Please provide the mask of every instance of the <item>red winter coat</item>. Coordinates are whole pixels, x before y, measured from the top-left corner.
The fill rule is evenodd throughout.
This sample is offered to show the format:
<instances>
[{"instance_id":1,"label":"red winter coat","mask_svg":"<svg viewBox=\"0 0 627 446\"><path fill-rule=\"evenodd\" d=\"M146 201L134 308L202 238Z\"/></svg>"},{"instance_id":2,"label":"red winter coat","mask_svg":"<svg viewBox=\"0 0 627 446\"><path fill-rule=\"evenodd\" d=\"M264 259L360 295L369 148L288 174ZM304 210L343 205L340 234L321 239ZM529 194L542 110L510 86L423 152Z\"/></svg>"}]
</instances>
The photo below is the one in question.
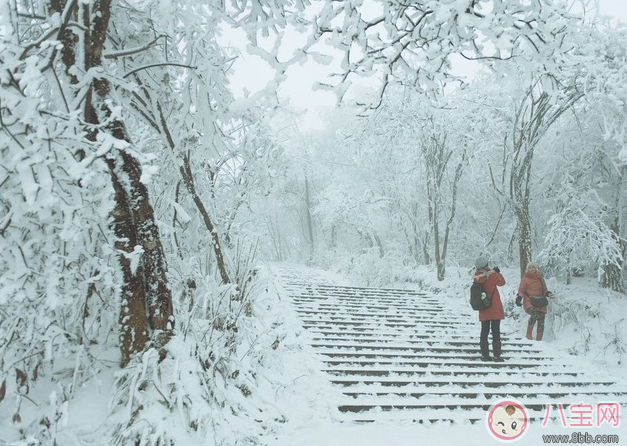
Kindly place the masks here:
<instances>
[{"instance_id":1,"label":"red winter coat","mask_svg":"<svg viewBox=\"0 0 627 446\"><path fill-rule=\"evenodd\" d=\"M547 292L547 287L540 271L527 271L524 275L519 286L518 294L523 296L523 306L526 313L530 308L534 308L531 302L530 296L545 296ZM547 307L534 307L541 312L547 313Z\"/></svg>"},{"instance_id":2,"label":"red winter coat","mask_svg":"<svg viewBox=\"0 0 627 446\"><path fill-rule=\"evenodd\" d=\"M504 278L500 272L499 273L493 272L486 277L484 274L492 270L486 269L476 271L474 282L483 284L483 288L487 296L493 300L489 308L479 311L479 321L497 320L501 320L505 318L503 306L497 286L502 286L506 283Z\"/></svg>"}]
</instances>

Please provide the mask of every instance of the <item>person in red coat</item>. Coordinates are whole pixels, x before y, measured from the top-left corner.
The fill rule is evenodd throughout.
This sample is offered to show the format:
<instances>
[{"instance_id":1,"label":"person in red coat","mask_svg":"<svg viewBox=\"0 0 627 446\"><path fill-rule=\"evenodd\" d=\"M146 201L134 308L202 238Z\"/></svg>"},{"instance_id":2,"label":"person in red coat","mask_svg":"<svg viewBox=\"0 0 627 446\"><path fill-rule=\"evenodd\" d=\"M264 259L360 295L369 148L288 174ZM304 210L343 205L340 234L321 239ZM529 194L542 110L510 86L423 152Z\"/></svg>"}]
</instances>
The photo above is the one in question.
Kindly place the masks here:
<instances>
[{"instance_id":1,"label":"person in red coat","mask_svg":"<svg viewBox=\"0 0 627 446\"><path fill-rule=\"evenodd\" d=\"M504 311L498 288L496 287L505 285L505 280L498 267L488 268L488 259L481 255L475 262L476 271L473 277L474 282L482 284L484 291L489 299L491 299L491 307L479 311L479 319L481 323L480 349L483 361L491 361L489 350L488 337L491 331L494 360L499 362L503 360L501 356L500 321L505 318Z\"/></svg>"},{"instance_id":2,"label":"person in red coat","mask_svg":"<svg viewBox=\"0 0 627 446\"><path fill-rule=\"evenodd\" d=\"M539 342L543 338L544 324L545 316L547 312L547 307L543 306L537 307L532 304L532 299L540 297L553 297L552 293L548 290L542 274L535 263L530 262L527 266L525 273L522 278L518 290L518 294L516 302L520 307L522 299L522 304L526 313L530 315L528 323L526 336L528 340L533 340L533 327L537 321L537 331L536 338Z\"/></svg>"}]
</instances>

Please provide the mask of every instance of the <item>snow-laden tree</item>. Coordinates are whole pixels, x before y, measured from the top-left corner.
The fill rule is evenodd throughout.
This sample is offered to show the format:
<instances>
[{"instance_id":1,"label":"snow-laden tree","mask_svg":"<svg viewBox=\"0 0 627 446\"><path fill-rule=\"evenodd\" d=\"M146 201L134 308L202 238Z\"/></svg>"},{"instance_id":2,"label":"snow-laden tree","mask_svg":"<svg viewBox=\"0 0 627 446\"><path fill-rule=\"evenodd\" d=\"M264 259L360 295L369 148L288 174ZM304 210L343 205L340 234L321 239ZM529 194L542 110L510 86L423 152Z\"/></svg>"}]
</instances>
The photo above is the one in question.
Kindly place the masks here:
<instances>
[{"instance_id":1,"label":"snow-laden tree","mask_svg":"<svg viewBox=\"0 0 627 446\"><path fill-rule=\"evenodd\" d=\"M2 132L5 142L3 156L8 181L20 178L25 192L7 195L6 214L15 216L6 220L5 232L21 233L22 237L4 239L9 242L6 251L19 252L26 243L24 236L36 240L35 245L49 245L49 252L35 250L22 253L23 262L29 264L49 256L57 257L68 249L58 237L63 229L78 239L104 237L107 251L117 257L121 278L119 282L122 305L119 320L120 346L124 363L134 353L144 349L150 339L160 346L168 338L168 320L172 315L171 296L166 276L164 254L148 192L142 178L142 157L136 150L135 142L125 126L123 114L115 97L114 86L121 79L107 74L103 56L112 12L110 1L87 4L69 1L3 3L2 91L7 95L2 102ZM92 282L97 288L100 272L109 270L114 266L107 263L107 268L91 267L88 273L65 267L62 261L50 276L26 272L21 286L13 288L9 296L25 292L32 299L39 295L47 295L46 289L52 282L74 287L76 281ZM82 220L57 211L55 203L67 194L73 198L67 204L79 210L77 217L91 207L97 219ZM88 258L99 252L76 245L72 255ZM65 227L46 225L46 215L61 217ZM28 230L20 216L28 212L38 231ZM85 200L80 199L91 184L100 186L100 190ZM27 209L30 201L43 211L31 213ZM10 165L21 158L21 167ZM108 177L108 184L101 181L103 173ZM114 308L116 303L107 298L108 304ZM9 270L14 269L15 263L9 262Z\"/></svg>"},{"instance_id":2,"label":"snow-laden tree","mask_svg":"<svg viewBox=\"0 0 627 446\"><path fill-rule=\"evenodd\" d=\"M484 60L499 59L515 59L527 62L530 70L541 71L551 68L563 50L561 44L569 23L578 19L568 12L570 5L563 1L535 1L522 4L517 0L506 0L495 3L490 1L460 0L408 2L396 1L365 1L324 2L315 16L315 32L310 38L307 47L314 52L323 43L333 46L342 57L335 81L320 83L320 87L333 89L342 99L353 83L363 76L380 80L379 93L374 95L374 104L378 103L389 84L400 80L419 89L428 91L441 88L441 84L455 77L451 73L451 56L456 54L468 59Z\"/></svg>"},{"instance_id":3,"label":"snow-laden tree","mask_svg":"<svg viewBox=\"0 0 627 446\"><path fill-rule=\"evenodd\" d=\"M624 261L622 233L614 224L621 208L618 204L622 194L621 173L616 164L616 143L612 140L605 140L603 118L587 97L578 105L576 114L568 114L547 138L544 146L539 149L538 155L541 161L537 168L534 189L543 193L536 193L534 208L534 225L538 231L536 245L538 252L538 259L550 272L564 276L568 282L573 271L597 271L600 283L604 286L618 291L622 289L622 265ZM611 282L605 282L606 272L615 268L618 273Z\"/></svg>"},{"instance_id":4,"label":"snow-laden tree","mask_svg":"<svg viewBox=\"0 0 627 446\"><path fill-rule=\"evenodd\" d=\"M552 248L561 240L560 235L583 240L590 238L603 243L599 245L585 243L578 251L581 255L577 262L585 264L589 261L598 262L601 283L616 290L623 290L621 267L624 255L624 207L621 203L624 192L624 166L620 159L621 149L624 145L624 132L621 128L625 114L624 80L626 75L621 61L626 56L614 44L625 33L623 28L614 29L584 24L570 29L567 42L574 49L563 62L561 70L542 82L541 92L529 96L530 111L538 117L528 121L539 125L527 125L525 119L514 121L521 123L520 130L514 133L510 174L510 200L515 211L520 231L521 270L531 257L532 233L531 201L543 198L540 186L550 186L554 197L554 216L550 217L547 236ZM532 169L533 148L531 143L534 135L543 136L555 125L561 137L548 135L545 151L544 159L551 162ZM542 254L552 264L567 268L572 267L573 255L569 254L558 260L563 251L546 247ZM549 169L558 164L567 174L558 179ZM568 231L559 227L566 219L570 222ZM579 203L580 212L572 212L572 203ZM542 180L544 176L554 178L553 183ZM554 155L557 146L562 157ZM577 138L565 136L569 133L576 134ZM560 115L563 123L555 122ZM542 145L539 138L535 146ZM571 245L572 238L564 245ZM583 256L584 245L588 250ZM526 132L530 138L523 138Z\"/></svg>"},{"instance_id":5,"label":"snow-laden tree","mask_svg":"<svg viewBox=\"0 0 627 446\"><path fill-rule=\"evenodd\" d=\"M229 87L228 72L238 51L220 46L219 37L221 28L231 20L226 10L209 2L182 2L165 14L148 21L155 3L149 2L133 7L127 5L115 31L117 42L127 40L142 51L130 53L119 50L111 55L121 54L119 63L125 67L125 76L139 87L126 92L125 97L130 109L135 110L139 126L148 126L147 131L158 135L165 150L159 154L177 169L162 169L168 181L181 184L177 197L169 196L170 200L182 200L196 208L211 240L207 247L213 253L222 284L233 284L238 280L229 269L228 247L236 243L237 235L234 231L238 212L245 208L253 190L264 192L273 176L271 163L277 164L278 146L271 138L265 113L253 100L235 101ZM265 104L270 110L275 105L270 99Z\"/></svg>"},{"instance_id":6,"label":"snow-laden tree","mask_svg":"<svg viewBox=\"0 0 627 446\"><path fill-rule=\"evenodd\" d=\"M372 154L368 158L381 160L379 168L381 175L372 183L381 185L383 189L381 193L387 197L389 214L394 215L393 220L401 223L414 256L421 250L426 263L435 262L439 279L443 281L451 231L454 227L458 201L458 185L468 161L470 145L478 139L469 119L470 112L461 101L441 99L430 102L419 95L411 95L411 90L405 97L393 96L381 106L379 111L364 123L364 129L377 128L369 138L357 138L359 145L371 147ZM385 152L379 153L381 147Z\"/></svg>"},{"instance_id":7,"label":"snow-laden tree","mask_svg":"<svg viewBox=\"0 0 627 446\"><path fill-rule=\"evenodd\" d=\"M317 156L309 158L310 168L319 178L313 199L316 203L314 224L325 236L327 251L323 245L320 253L328 252L328 247L341 257L346 254L348 266L359 261L370 262L386 259L401 266L436 263L443 279L448 251L465 252L465 247L460 247L457 214L460 207L466 218L473 197L465 195L458 202L459 187L469 157L479 151L484 139L485 129L478 124L477 113L463 99L467 92L434 102L410 89L387 97L379 108L368 116L354 122L347 121L333 134L326 132L318 134L320 142L314 150ZM486 169L483 173L484 188L490 183ZM478 252L481 239L471 248ZM467 222L462 222L465 231L469 231Z\"/></svg>"},{"instance_id":8,"label":"snow-laden tree","mask_svg":"<svg viewBox=\"0 0 627 446\"><path fill-rule=\"evenodd\" d=\"M162 347L170 336L173 310L171 289L166 274L165 250L154 209L154 193L167 187L169 165L190 167L192 162L165 156L155 163L155 134L137 126L144 109L127 107L128 98L170 97L183 104L181 89L168 92L167 82L155 87L136 74L155 70L157 76L170 74L151 65L171 66L167 56L139 58L155 46L164 49L165 34L150 34L158 28L150 20L151 8L140 10L122 2L80 2L72 1L0 2L0 74L0 152L2 157L1 270L1 344L0 382L2 397L16 401L15 423L19 423L21 403L36 380L58 375L58 359L75 356L74 378L55 404L65 405L84 376L93 376L98 366L89 345L119 344L123 364L130 363L135 354L154 346ZM254 113L244 110L227 126L227 134L215 139L209 137L207 150L224 139L221 167L205 170L213 182L203 181L203 189L215 188L213 197L225 201L225 195L234 198L223 218L227 231L233 232L235 210L243 205L250 184L263 182L276 153ZM36 420L23 431L43 441L50 432L50 425ZM166 110L170 119L183 123L192 110L173 107ZM212 99L201 100L195 95L196 108L207 114L212 113ZM199 136L200 131L192 129L184 135L188 143ZM129 23L145 26L140 33L129 32ZM201 93L214 92L211 82L203 82ZM205 125L200 136L206 137L213 125ZM161 176L157 175L153 163L161 165ZM159 101L153 101L151 110L159 110ZM222 99L221 108L230 103L229 97ZM247 284L238 284L242 295ZM164 350L154 360L163 360ZM214 72L225 72L224 65Z\"/></svg>"},{"instance_id":9,"label":"snow-laden tree","mask_svg":"<svg viewBox=\"0 0 627 446\"><path fill-rule=\"evenodd\" d=\"M601 119L598 125L600 137L604 142L597 145L605 168L602 170L609 190L606 199L608 212L604 221L613 233L612 239L618 246L623 262L617 262L610 256L604 256L601 265L600 281L603 286L619 291L625 290L625 260L627 256L627 210L625 200L627 193L627 91L625 80L627 76L627 52L621 43L627 36L626 26L611 27L604 23L590 30L588 35L582 36L582 44L579 52L585 64L586 104L591 115Z\"/></svg>"},{"instance_id":10,"label":"snow-laden tree","mask_svg":"<svg viewBox=\"0 0 627 446\"><path fill-rule=\"evenodd\" d=\"M599 47L576 44L590 40L582 37L592 29L587 25L572 26L568 35L563 34L562 46L572 52L554 55L561 64L562 70L546 70L541 76L526 71L524 64L509 65L505 62L493 64L495 74L486 76L484 83L475 89L474 96L468 95L472 88L465 88L466 96L459 96L451 101L460 101L455 107L468 111L468 119L483 136L472 140L467 172L460 180L463 192L474 190L477 196L463 194L461 210L465 229L476 228L477 218L484 217L483 229L470 239L484 242L485 246L472 246L471 251L496 251L500 257L511 251L511 246L504 245L509 239L519 251L521 269L531 259L533 250L542 251L544 234L534 228L543 229L551 215L543 206L552 206L551 196L545 193L547 172L554 171L561 161L549 155L557 129L563 134L565 126L577 126L584 95L597 95L603 74L590 68L598 64ZM362 128L351 133L348 139L357 143L343 157L360 166L359 173L374 178L360 187L361 192L375 184L382 192L397 180L402 183L405 179L396 168L396 160L407 163L402 154L407 152L409 137L402 140L403 130L413 134L414 140L425 133L414 130L409 110L399 100L391 113L385 99ZM330 197L340 198L337 203L347 203L346 196L355 196L356 185L352 184L342 193L328 191L326 201L331 203ZM575 152L593 150L604 137L596 134L596 143L591 141L584 147L576 146L581 139L571 141L572 146L564 149ZM603 113L606 129L609 121L615 123L613 129L619 129L620 112ZM380 192L390 200L385 209L391 214L402 215L390 210L393 200L403 195L397 187L395 193ZM388 232L382 232L383 246L395 237ZM621 185L610 188L614 191L612 203L620 196ZM357 161L364 156L370 160L380 160L373 169L370 163ZM607 79L620 78L620 73L607 69ZM618 153L607 158L616 166L620 165ZM408 202L398 207L406 212L413 208ZM617 83L611 91L614 97L621 93ZM345 182L334 181L328 188L341 187ZM418 167L427 169L429 163L414 161ZM428 226L424 221L413 226L422 230ZM346 143L335 141L336 147L345 148ZM412 237L414 241L429 241L423 237ZM395 148L399 155L390 154L390 147ZM351 216L351 211L344 213L343 221ZM417 207L417 215L428 216ZM427 177L426 172L421 172L416 178ZM491 180L494 188L491 192L487 186ZM619 234L613 243L622 243ZM608 264L617 267L615 260L610 260ZM612 144L603 144L607 148L616 146ZM412 248L413 255L421 250ZM597 225L601 234L605 229ZM441 116L437 125L443 125ZM439 161L447 157L434 157ZM378 217L382 212L372 212ZM613 183L622 176L617 175ZM616 252L608 248L607 253Z\"/></svg>"},{"instance_id":11,"label":"snow-laden tree","mask_svg":"<svg viewBox=\"0 0 627 446\"><path fill-rule=\"evenodd\" d=\"M420 91L437 92L451 78L451 57L456 54L462 57L490 62L497 60L515 60L526 72L551 73L560 65L564 52L570 51L573 47L563 45L569 25L578 21L578 17L571 14L564 2L534 2L523 6L516 2L502 2L496 7L490 2L460 1L403 3L399 2L357 2L332 2L316 4L303 10L298 24L294 29L304 31L313 24L314 32L303 48L286 55L279 45L259 45L254 52L276 66L286 67L290 62L302 60L307 54L322 63L331 63L331 57L324 54L330 48L341 55L339 66L333 66L336 76L328 81L319 82L318 87L334 90L341 101L349 102L355 95L350 92L359 88L362 79L372 80L379 87L371 102L363 105L381 105L386 91L391 83L402 82ZM279 40L286 35L278 32Z\"/></svg>"},{"instance_id":12,"label":"snow-laden tree","mask_svg":"<svg viewBox=\"0 0 627 446\"><path fill-rule=\"evenodd\" d=\"M508 184L504 187L508 195L508 201L512 208L518 225L518 240L519 262L521 277L524 272L527 264L532 260L532 220L530 214L530 205L532 198L531 186L534 176L534 155L537 147L546 133L561 115L571 108L583 95L576 86L567 80L561 86L554 88L554 79L546 77L534 80L520 98L512 117L512 126L507 143L508 150L504 152L506 158L503 163L506 173ZM549 82L549 88L545 85Z\"/></svg>"},{"instance_id":13,"label":"snow-laden tree","mask_svg":"<svg viewBox=\"0 0 627 446\"><path fill-rule=\"evenodd\" d=\"M569 278L573 271L589 263L604 265L610 263L620 267L622 263L622 253L614 231L606 225L602 218L604 213L585 207L595 203L595 199L589 200L584 197L576 197L550 219L547 223L549 230L545 237L542 251L539 257L542 263L555 272L560 272Z\"/></svg>"}]
</instances>

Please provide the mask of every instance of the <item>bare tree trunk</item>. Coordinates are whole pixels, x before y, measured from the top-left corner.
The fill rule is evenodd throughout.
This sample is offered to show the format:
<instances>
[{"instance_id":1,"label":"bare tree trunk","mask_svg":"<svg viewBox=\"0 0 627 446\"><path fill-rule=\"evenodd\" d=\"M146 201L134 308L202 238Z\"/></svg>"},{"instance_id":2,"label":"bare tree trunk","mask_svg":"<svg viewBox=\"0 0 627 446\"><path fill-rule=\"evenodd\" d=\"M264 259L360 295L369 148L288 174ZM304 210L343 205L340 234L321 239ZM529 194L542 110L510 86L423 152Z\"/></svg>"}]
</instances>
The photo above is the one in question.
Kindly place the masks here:
<instances>
[{"instance_id":1,"label":"bare tree trunk","mask_svg":"<svg viewBox=\"0 0 627 446\"><path fill-rule=\"evenodd\" d=\"M430 239L430 234L428 230L424 230L423 233L422 244L422 250L423 260L425 265L430 265L431 263L431 256L429 251Z\"/></svg>"},{"instance_id":2,"label":"bare tree trunk","mask_svg":"<svg viewBox=\"0 0 627 446\"><path fill-rule=\"evenodd\" d=\"M124 254L130 254L137 245L137 239L134 230L127 200L127 194L120 179L116 173L117 169L114 162L110 160L109 165L115 196L116 206L112 213L113 219L113 227L116 238L114 245L117 251L121 253L118 257L123 279L121 291L121 305L118 322L119 330L119 343L123 365L127 364L134 353L142 351L147 345L149 338L148 318L146 313L145 290L145 285L143 277L143 265L139 265L133 270L130 257Z\"/></svg>"},{"instance_id":3,"label":"bare tree trunk","mask_svg":"<svg viewBox=\"0 0 627 446\"><path fill-rule=\"evenodd\" d=\"M434 253L436 265L437 275L438 280L440 281L444 280L445 272L445 268L443 260L441 256L439 237L440 239L439 227L439 223L436 217L433 223L434 247Z\"/></svg>"},{"instance_id":4,"label":"bare tree trunk","mask_svg":"<svg viewBox=\"0 0 627 446\"><path fill-rule=\"evenodd\" d=\"M601 265L602 273L600 279L600 283L603 288L607 288L617 292L625 293L625 286L623 282L623 272L621 267L613 263L606 263ZM622 248L623 260L627 252L627 244L624 239L621 239L619 235L619 229L620 225L617 218L612 226L612 230L616 241Z\"/></svg>"},{"instance_id":5,"label":"bare tree trunk","mask_svg":"<svg viewBox=\"0 0 627 446\"><path fill-rule=\"evenodd\" d=\"M147 189L141 181L141 166L138 160L124 150L113 148L106 160L114 190L115 208L112 213L113 229L117 239L115 243L123 279L119 320L120 344L123 366L129 362L133 354L143 351L151 338L159 348L166 343L171 333L171 327L167 325L173 314L171 291L168 287L164 255L157 225ZM76 33L69 28L61 31L63 45L62 60L71 83L76 85L80 80L70 71L78 61L83 61L85 73L102 67L102 56L109 25L112 0L99 0L90 5L73 3L68 14L75 16L75 21L84 23L82 34ZM110 98L111 86L104 77L94 77L84 102L84 121L93 125L88 129L87 138L96 142L99 134L106 133L116 139L132 144L121 121L114 119L107 102ZM66 9L67 1L56 0L51 3L51 13L61 13Z\"/></svg>"},{"instance_id":6,"label":"bare tree trunk","mask_svg":"<svg viewBox=\"0 0 627 446\"><path fill-rule=\"evenodd\" d=\"M310 260L312 259L315 251L315 244L313 224L313 220L311 212L310 194L309 187L309 181L306 175L304 180L305 184L305 205L307 225L309 240L311 248L310 255Z\"/></svg>"},{"instance_id":7,"label":"bare tree trunk","mask_svg":"<svg viewBox=\"0 0 627 446\"><path fill-rule=\"evenodd\" d=\"M517 220L519 234L518 241L520 267L521 277L524 273L527 265L532 259L532 233L530 213L531 193L531 176L534 151L541 138L559 117L583 96L575 87L567 87L559 93L559 97L552 97L541 89L541 81L537 80L527 91L516 112L512 139L513 147L511 166L509 174L509 200Z\"/></svg>"},{"instance_id":8,"label":"bare tree trunk","mask_svg":"<svg viewBox=\"0 0 627 446\"><path fill-rule=\"evenodd\" d=\"M230 284L231 280L227 268L223 253L221 240L217 230L203 202L197 192L190 160L188 152L183 158L183 163L179 170L184 183L196 207L200 213L206 228L211 235L213 248L219 273L224 284ZM176 147L176 145L170 131L160 103L157 103L157 108L159 115L159 121L162 127L157 129L164 134L169 147L173 152Z\"/></svg>"},{"instance_id":9,"label":"bare tree trunk","mask_svg":"<svg viewBox=\"0 0 627 446\"><path fill-rule=\"evenodd\" d=\"M519 264L521 276L523 276L527 265L532 259L531 223L529 216L529 202L525 201L521 206L521 209L516 213L519 226L519 238L518 242L519 252Z\"/></svg>"},{"instance_id":10,"label":"bare tree trunk","mask_svg":"<svg viewBox=\"0 0 627 446\"><path fill-rule=\"evenodd\" d=\"M184 258L183 252L182 254L180 243L179 243L176 231L173 231L173 237L177 253L180 259ZM182 182L178 181L175 191L175 202L180 205L180 193L181 183ZM181 225L178 218L178 214L176 210L174 210L172 225L173 228L175 228L178 221Z\"/></svg>"},{"instance_id":11,"label":"bare tree trunk","mask_svg":"<svg viewBox=\"0 0 627 446\"><path fill-rule=\"evenodd\" d=\"M377 247L378 247L379 257L382 258L384 257L385 253L384 247L380 237L379 237L377 233L373 231L372 237L374 240Z\"/></svg>"},{"instance_id":12,"label":"bare tree trunk","mask_svg":"<svg viewBox=\"0 0 627 446\"><path fill-rule=\"evenodd\" d=\"M622 261L622 266L611 263L606 263L601 265L602 273L600 279L600 285L604 288L623 293L625 292L625 271L624 266L626 263L627 251L626 232L627 232L626 197L623 192L627 187L627 167L623 166L618 169L618 174L612 182L613 190L616 191L614 195L614 207L613 223L610 228L613 232L613 237L618 245L621 247Z\"/></svg>"},{"instance_id":13,"label":"bare tree trunk","mask_svg":"<svg viewBox=\"0 0 627 446\"><path fill-rule=\"evenodd\" d=\"M445 280L446 270L446 258L450 231L455 218L457 193L457 188L466 159L465 150L461 156L461 161L456 165L454 178L450 186L451 200L449 214L444 226L444 235L441 234L440 216L444 210L443 199L444 185L449 164L454 152L448 147L446 134L437 133L434 127L434 134L424 143L425 157L427 169L427 188L428 210L434 242L434 254L438 281Z\"/></svg>"},{"instance_id":14,"label":"bare tree trunk","mask_svg":"<svg viewBox=\"0 0 627 446\"><path fill-rule=\"evenodd\" d=\"M449 236L453 223L455 219L457 199L458 185L461 178L464 166L466 162L466 154L464 151L461 161L457 166L451 190L451 205L449 217L446 223L446 227L442 245L442 261L441 274L439 268L438 273L438 280L444 280L446 271L446 261L448 246Z\"/></svg>"}]
</instances>

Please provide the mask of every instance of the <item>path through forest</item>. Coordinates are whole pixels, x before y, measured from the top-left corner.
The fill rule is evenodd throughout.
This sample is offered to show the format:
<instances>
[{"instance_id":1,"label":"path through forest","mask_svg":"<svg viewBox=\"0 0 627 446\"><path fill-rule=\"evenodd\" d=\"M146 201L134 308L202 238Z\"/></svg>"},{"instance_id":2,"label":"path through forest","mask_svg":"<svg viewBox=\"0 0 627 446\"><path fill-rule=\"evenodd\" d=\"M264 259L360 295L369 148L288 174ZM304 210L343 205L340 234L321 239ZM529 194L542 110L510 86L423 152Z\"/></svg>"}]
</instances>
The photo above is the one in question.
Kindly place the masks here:
<instances>
[{"instance_id":1,"label":"path through forest","mask_svg":"<svg viewBox=\"0 0 627 446\"><path fill-rule=\"evenodd\" d=\"M546 418L547 407L562 408L566 417L572 405L602 401L621 402L623 409L627 400L627 385L577 366L576 358L553 351L544 344L512 336L503 336L504 363L482 362L478 351L478 323L451 309L434 295L415 291L348 286L333 283L314 270L280 267L275 270L277 278L299 316L304 328L311 333L311 348L319 357L322 370L339 393L337 422L353 424L364 423L384 424L409 423L431 425L435 423L468 424L485 423L486 413L496 401L513 398L528 410L530 422L540 426ZM563 421L558 409L548 413L552 423Z\"/></svg>"}]
</instances>

